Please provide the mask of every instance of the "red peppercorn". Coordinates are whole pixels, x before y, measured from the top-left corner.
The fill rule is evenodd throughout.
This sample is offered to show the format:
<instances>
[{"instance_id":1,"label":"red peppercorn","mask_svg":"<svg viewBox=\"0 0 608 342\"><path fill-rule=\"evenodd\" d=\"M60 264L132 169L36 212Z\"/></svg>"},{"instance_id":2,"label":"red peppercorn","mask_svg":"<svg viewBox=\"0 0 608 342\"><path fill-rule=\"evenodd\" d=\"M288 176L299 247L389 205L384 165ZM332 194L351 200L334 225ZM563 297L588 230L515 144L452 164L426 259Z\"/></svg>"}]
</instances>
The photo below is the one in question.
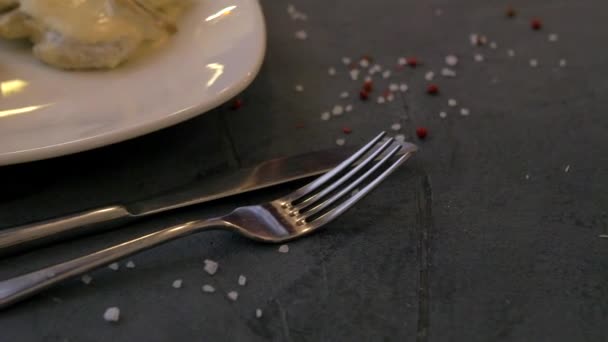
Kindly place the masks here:
<instances>
[{"instance_id":1,"label":"red peppercorn","mask_svg":"<svg viewBox=\"0 0 608 342\"><path fill-rule=\"evenodd\" d=\"M531 28L534 30L540 30L542 27L542 21L541 23L540 19L533 19L531 22Z\"/></svg>"},{"instance_id":2,"label":"red peppercorn","mask_svg":"<svg viewBox=\"0 0 608 342\"><path fill-rule=\"evenodd\" d=\"M439 90L438 86L434 84L430 84L427 88L427 93L431 95L434 95L438 93L439 91Z\"/></svg>"},{"instance_id":3,"label":"red peppercorn","mask_svg":"<svg viewBox=\"0 0 608 342\"><path fill-rule=\"evenodd\" d=\"M514 8L512 7L508 7L506 11L506 16L510 18L512 18L516 16L516 12Z\"/></svg>"},{"instance_id":4,"label":"red peppercorn","mask_svg":"<svg viewBox=\"0 0 608 342\"><path fill-rule=\"evenodd\" d=\"M412 67L416 67L418 64L418 63L417 59L413 57L409 57L408 59L407 57L407 64Z\"/></svg>"},{"instance_id":5,"label":"red peppercorn","mask_svg":"<svg viewBox=\"0 0 608 342\"><path fill-rule=\"evenodd\" d=\"M417 136L421 139L425 139L428 133L428 130L424 127L418 127L416 130L416 132Z\"/></svg>"},{"instance_id":6,"label":"red peppercorn","mask_svg":"<svg viewBox=\"0 0 608 342\"><path fill-rule=\"evenodd\" d=\"M344 134L350 134L352 131L352 129L348 127L343 127L342 131L343 131Z\"/></svg>"},{"instance_id":7,"label":"red peppercorn","mask_svg":"<svg viewBox=\"0 0 608 342\"><path fill-rule=\"evenodd\" d=\"M233 110L237 110L241 108L243 104L243 101L240 99L235 99L231 107Z\"/></svg>"},{"instance_id":8,"label":"red peppercorn","mask_svg":"<svg viewBox=\"0 0 608 342\"><path fill-rule=\"evenodd\" d=\"M368 81L365 81L363 86L363 90L367 92L367 93L372 92L373 88L373 82L370 80L366 80Z\"/></svg>"},{"instance_id":9,"label":"red peppercorn","mask_svg":"<svg viewBox=\"0 0 608 342\"><path fill-rule=\"evenodd\" d=\"M361 90L359 94L360 99L363 100L367 100L369 96L369 93L365 90Z\"/></svg>"}]
</instances>

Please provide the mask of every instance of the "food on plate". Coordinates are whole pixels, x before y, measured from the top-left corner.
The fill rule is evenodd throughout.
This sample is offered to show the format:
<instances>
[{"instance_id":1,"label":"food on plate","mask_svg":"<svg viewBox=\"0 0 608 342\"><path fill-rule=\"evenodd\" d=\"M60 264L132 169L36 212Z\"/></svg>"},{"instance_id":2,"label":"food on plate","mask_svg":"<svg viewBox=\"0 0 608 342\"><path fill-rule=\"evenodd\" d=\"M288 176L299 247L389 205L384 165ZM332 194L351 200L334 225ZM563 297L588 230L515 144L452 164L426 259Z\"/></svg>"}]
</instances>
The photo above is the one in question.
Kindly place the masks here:
<instances>
[{"instance_id":1,"label":"food on plate","mask_svg":"<svg viewBox=\"0 0 608 342\"><path fill-rule=\"evenodd\" d=\"M0 0L0 37L8 39L29 39L33 44L33 53L35 57L52 66L63 69L110 69L116 67L133 56L144 43L157 42L161 43L177 31L177 22L186 6L187 0Z\"/></svg>"}]
</instances>

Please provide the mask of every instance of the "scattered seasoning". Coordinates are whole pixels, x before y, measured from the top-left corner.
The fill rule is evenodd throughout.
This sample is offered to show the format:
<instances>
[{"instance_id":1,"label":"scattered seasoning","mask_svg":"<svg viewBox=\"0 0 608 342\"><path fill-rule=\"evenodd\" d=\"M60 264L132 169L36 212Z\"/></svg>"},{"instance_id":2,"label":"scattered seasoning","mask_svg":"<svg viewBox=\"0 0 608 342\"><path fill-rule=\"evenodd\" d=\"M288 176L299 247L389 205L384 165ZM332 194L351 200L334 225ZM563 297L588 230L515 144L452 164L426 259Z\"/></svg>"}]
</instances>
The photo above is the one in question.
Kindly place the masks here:
<instances>
[{"instance_id":1,"label":"scattered seasoning","mask_svg":"<svg viewBox=\"0 0 608 342\"><path fill-rule=\"evenodd\" d=\"M92 277L90 275L86 274L81 277L81 281L86 285L89 285L92 281Z\"/></svg>"},{"instance_id":2,"label":"scattered seasoning","mask_svg":"<svg viewBox=\"0 0 608 342\"><path fill-rule=\"evenodd\" d=\"M356 81L358 79L360 71L357 69L354 69L350 70L350 76L352 80Z\"/></svg>"},{"instance_id":3,"label":"scattered seasoning","mask_svg":"<svg viewBox=\"0 0 608 342\"><path fill-rule=\"evenodd\" d=\"M515 55L515 51L511 49L507 50L507 53L509 57L514 57Z\"/></svg>"},{"instance_id":4,"label":"scattered seasoning","mask_svg":"<svg viewBox=\"0 0 608 342\"><path fill-rule=\"evenodd\" d=\"M382 73L382 77L385 79L388 79L391 75L391 71L389 70L387 70Z\"/></svg>"},{"instance_id":5,"label":"scattered seasoning","mask_svg":"<svg viewBox=\"0 0 608 342\"><path fill-rule=\"evenodd\" d=\"M418 64L418 60L414 57L408 57L407 60L407 65L411 67L416 67Z\"/></svg>"},{"instance_id":6,"label":"scattered seasoning","mask_svg":"<svg viewBox=\"0 0 608 342\"><path fill-rule=\"evenodd\" d=\"M351 59L348 57L343 57L342 59L342 63L345 65L347 65L351 64Z\"/></svg>"},{"instance_id":7,"label":"scattered seasoning","mask_svg":"<svg viewBox=\"0 0 608 342\"><path fill-rule=\"evenodd\" d=\"M120 267L118 263L114 262L116 263L112 263L107 267L114 271L117 271L119 268Z\"/></svg>"},{"instance_id":8,"label":"scattered seasoning","mask_svg":"<svg viewBox=\"0 0 608 342\"><path fill-rule=\"evenodd\" d=\"M373 72L378 72L382 71L382 69L381 65L377 64L376 64L371 68L375 71Z\"/></svg>"},{"instance_id":9,"label":"scattered seasoning","mask_svg":"<svg viewBox=\"0 0 608 342\"><path fill-rule=\"evenodd\" d=\"M213 275L216 273L219 267L219 264L213 260L207 259L205 260L204 261L204 269L208 274Z\"/></svg>"},{"instance_id":10,"label":"scattered seasoning","mask_svg":"<svg viewBox=\"0 0 608 342\"><path fill-rule=\"evenodd\" d=\"M336 116L342 115L343 113L343 107L340 105L335 105L332 110L332 114Z\"/></svg>"},{"instance_id":11,"label":"scattered seasoning","mask_svg":"<svg viewBox=\"0 0 608 342\"><path fill-rule=\"evenodd\" d=\"M427 93L431 95L436 95L439 91L439 90L438 86L434 84L429 84L427 88Z\"/></svg>"},{"instance_id":12,"label":"scattered seasoning","mask_svg":"<svg viewBox=\"0 0 608 342\"><path fill-rule=\"evenodd\" d=\"M230 300L235 301L237 300L239 295L237 291L232 291L228 292L227 296Z\"/></svg>"},{"instance_id":13,"label":"scattered seasoning","mask_svg":"<svg viewBox=\"0 0 608 342\"><path fill-rule=\"evenodd\" d=\"M377 99L377 103L380 104L384 104L386 102L386 98L385 100L384 96L379 96Z\"/></svg>"},{"instance_id":14,"label":"scattered seasoning","mask_svg":"<svg viewBox=\"0 0 608 342\"><path fill-rule=\"evenodd\" d=\"M344 112L351 112L353 110L353 106L349 104L347 105L346 105L344 110L346 111Z\"/></svg>"},{"instance_id":15,"label":"scattered seasoning","mask_svg":"<svg viewBox=\"0 0 608 342\"><path fill-rule=\"evenodd\" d=\"M447 77L454 77L456 76L456 72L448 68L442 68L441 73L442 76Z\"/></svg>"},{"instance_id":16,"label":"scattered seasoning","mask_svg":"<svg viewBox=\"0 0 608 342\"><path fill-rule=\"evenodd\" d=\"M439 113L440 118L445 119L447 117L447 113L444 111L443 111Z\"/></svg>"},{"instance_id":17,"label":"scattered seasoning","mask_svg":"<svg viewBox=\"0 0 608 342\"><path fill-rule=\"evenodd\" d=\"M428 71L425 75L425 79L428 81L432 81L434 79L435 75L436 74L432 71Z\"/></svg>"},{"instance_id":18,"label":"scattered seasoning","mask_svg":"<svg viewBox=\"0 0 608 342\"><path fill-rule=\"evenodd\" d=\"M508 7L505 13L507 17L512 18L516 16L516 12L514 8L510 7Z\"/></svg>"},{"instance_id":19,"label":"scattered seasoning","mask_svg":"<svg viewBox=\"0 0 608 342\"><path fill-rule=\"evenodd\" d=\"M389 89L391 92L395 92L399 90L399 85L395 83L391 83L389 86Z\"/></svg>"},{"instance_id":20,"label":"scattered seasoning","mask_svg":"<svg viewBox=\"0 0 608 342\"><path fill-rule=\"evenodd\" d=\"M104 320L108 321L109 322L116 322L119 320L120 316L120 309L117 307L109 307L111 308L107 308L103 315Z\"/></svg>"},{"instance_id":21,"label":"scattered seasoning","mask_svg":"<svg viewBox=\"0 0 608 342\"><path fill-rule=\"evenodd\" d=\"M215 288L212 285L206 284L201 287L202 291L206 293L213 293L215 292Z\"/></svg>"},{"instance_id":22,"label":"scattered seasoning","mask_svg":"<svg viewBox=\"0 0 608 342\"><path fill-rule=\"evenodd\" d=\"M548 41L551 42L557 42L559 38L557 34L553 33L548 35Z\"/></svg>"},{"instance_id":23,"label":"scattered seasoning","mask_svg":"<svg viewBox=\"0 0 608 342\"><path fill-rule=\"evenodd\" d=\"M561 59L559 62L559 66L562 67L566 67L567 65L567 61L565 59Z\"/></svg>"},{"instance_id":24,"label":"scattered seasoning","mask_svg":"<svg viewBox=\"0 0 608 342\"><path fill-rule=\"evenodd\" d=\"M525 179L528 180L530 179L530 175L529 174L525 174Z\"/></svg>"},{"instance_id":25,"label":"scattered seasoning","mask_svg":"<svg viewBox=\"0 0 608 342\"><path fill-rule=\"evenodd\" d=\"M368 77L367 75L364 79L365 82L372 81L372 77L368 75Z\"/></svg>"},{"instance_id":26,"label":"scattered seasoning","mask_svg":"<svg viewBox=\"0 0 608 342\"><path fill-rule=\"evenodd\" d=\"M367 68L369 65L369 60L365 58L364 58L360 60L359 65L363 68Z\"/></svg>"},{"instance_id":27,"label":"scattered seasoning","mask_svg":"<svg viewBox=\"0 0 608 342\"><path fill-rule=\"evenodd\" d=\"M496 42L492 41L489 46L490 46L491 49L497 49L498 46Z\"/></svg>"},{"instance_id":28,"label":"scattered seasoning","mask_svg":"<svg viewBox=\"0 0 608 342\"><path fill-rule=\"evenodd\" d=\"M261 318L263 313L261 309L257 308L255 312L256 319L257 317L258 319Z\"/></svg>"},{"instance_id":29,"label":"scattered seasoning","mask_svg":"<svg viewBox=\"0 0 608 342\"><path fill-rule=\"evenodd\" d=\"M282 245L278 248L278 251L281 253L288 253L289 251L289 246L286 244L284 244Z\"/></svg>"},{"instance_id":30,"label":"scattered seasoning","mask_svg":"<svg viewBox=\"0 0 608 342\"><path fill-rule=\"evenodd\" d=\"M343 127L342 131L343 131L344 134L348 134L352 133L352 129L349 127Z\"/></svg>"},{"instance_id":31,"label":"scattered seasoning","mask_svg":"<svg viewBox=\"0 0 608 342\"><path fill-rule=\"evenodd\" d=\"M530 59L529 63L531 67L537 67L539 63L538 62L536 59Z\"/></svg>"},{"instance_id":32,"label":"scattered seasoning","mask_svg":"<svg viewBox=\"0 0 608 342\"><path fill-rule=\"evenodd\" d=\"M331 115L329 112L324 112L322 113L321 114L321 120L326 121L330 119Z\"/></svg>"},{"instance_id":33,"label":"scattered seasoning","mask_svg":"<svg viewBox=\"0 0 608 342\"><path fill-rule=\"evenodd\" d=\"M245 286L247 282L247 278L243 275L239 275L238 280L238 285L243 286Z\"/></svg>"},{"instance_id":34,"label":"scattered seasoning","mask_svg":"<svg viewBox=\"0 0 608 342\"><path fill-rule=\"evenodd\" d=\"M406 83L401 83L399 87L399 90L404 93L405 92L408 90L408 87Z\"/></svg>"},{"instance_id":35,"label":"scattered seasoning","mask_svg":"<svg viewBox=\"0 0 608 342\"><path fill-rule=\"evenodd\" d=\"M391 129L395 131L399 131L401 128L401 124L399 123L394 123L393 125L392 123Z\"/></svg>"},{"instance_id":36,"label":"scattered seasoning","mask_svg":"<svg viewBox=\"0 0 608 342\"><path fill-rule=\"evenodd\" d=\"M418 127L416 130L416 132L417 136L421 139L425 139L428 133L427 129L424 127Z\"/></svg>"},{"instance_id":37,"label":"scattered seasoning","mask_svg":"<svg viewBox=\"0 0 608 342\"><path fill-rule=\"evenodd\" d=\"M136 267L135 263L131 260L130 260L126 263L125 267L129 269L134 269Z\"/></svg>"},{"instance_id":38,"label":"scattered seasoning","mask_svg":"<svg viewBox=\"0 0 608 342\"><path fill-rule=\"evenodd\" d=\"M386 96L385 95L387 101L390 102L392 102L394 100L394 96L393 94L389 92Z\"/></svg>"},{"instance_id":39,"label":"scattered seasoning","mask_svg":"<svg viewBox=\"0 0 608 342\"><path fill-rule=\"evenodd\" d=\"M183 283L182 279L177 279L173 281L172 286L173 288L177 289L181 288Z\"/></svg>"},{"instance_id":40,"label":"scattered seasoning","mask_svg":"<svg viewBox=\"0 0 608 342\"><path fill-rule=\"evenodd\" d=\"M400 66L405 66L407 63L407 59L404 57L399 57L397 63Z\"/></svg>"},{"instance_id":41,"label":"scattered seasoning","mask_svg":"<svg viewBox=\"0 0 608 342\"><path fill-rule=\"evenodd\" d=\"M369 96L369 93L367 91L363 90L361 90L359 94L360 99L363 100L367 100Z\"/></svg>"},{"instance_id":42,"label":"scattered seasoning","mask_svg":"<svg viewBox=\"0 0 608 342\"><path fill-rule=\"evenodd\" d=\"M235 99L233 102L231 107L233 110L237 110L241 108L243 104L243 101L240 99Z\"/></svg>"},{"instance_id":43,"label":"scattered seasoning","mask_svg":"<svg viewBox=\"0 0 608 342\"><path fill-rule=\"evenodd\" d=\"M363 89L364 91L368 92L368 93L373 91L373 82L371 80L367 80L364 82Z\"/></svg>"},{"instance_id":44,"label":"scattered seasoning","mask_svg":"<svg viewBox=\"0 0 608 342\"><path fill-rule=\"evenodd\" d=\"M457 106L457 101L454 99L449 99L448 102L448 106L453 107Z\"/></svg>"},{"instance_id":45,"label":"scattered seasoning","mask_svg":"<svg viewBox=\"0 0 608 342\"><path fill-rule=\"evenodd\" d=\"M570 169L570 165L568 165L564 168L564 172L567 173L568 173Z\"/></svg>"},{"instance_id":46,"label":"scattered seasoning","mask_svg":"<svg viewBox=\"0 0 608 342\"><path fill-rule=\"evenodd\" d=\"M484 56L481 54L475 54L474 56L474 60L477 62L483 62L484 60Z\"/></svg>"},{"instance_id":47,"label":"scattered seasoning","mask_svg":"<svg viewBox=\"0 0 608 342\"><path fill-rule=\"evenodd\" d=\"M394 138L396 142L403 143L405 140L405 135L401 134L396 134Z\"/></svg>"},{"instance_id":48,"label":"scattered seasoning","mask_svg":"<svg viewBox=\"0 0 608 342\"><path fill-rule=\"evenodd\" d=\"M331 66L328 70L328 75L332 76L336 75L336 69L332 67Z\"/></svg>"},{"instance_id":49,"label":"scattered seasoning","mask_svg":"<svg viewBox=\"0 0 608 342\"><path fill-rule=\"evenodd\" d=\"M345 99L349 97L349 93L345 91L340 94L340 98Z\"/></svg>"},{"instance_id":50,"label":"scattered seasoning","mask_svg":"<svg viewBox=\"0 0 608 342\"><path fill-rule=\"evenodd\" d=\"M445 63L449 66L454 66L458 64L458 57L454 55L449 55L445 57Z\"/></svg>"},{"instance_id":51,"label":"scattered seasoning","mask_svg":"<svg viewBox=\"0 0 608 342\"><path fill-rule=\"evenodd\" d=\"M471 45L476 46L482 46L486 44L487 40L488 39L484 36L480 35L476 33L474 33L470 35L470 39Z\"/></svg>"},{"instance_id":52,"label":"scattered seasoning","mask_svg":"<svg viewBox=\"0 0 608 342\"><path fill-rule=\"evenodd\" d=\"M300 31L296 31L294 35L296 39L302 40L306 40L308 36L306 31L304 30L298 30Z\"/></svg>"},{"instance_id":53,"label":"scattered seasoning","mask_svg":"<svg viewBox=\"0 0 608 342\"><path fill-rule=\"evenodd\" d=\"M298 84L294 86L294 88L296 92L303 92L304 89L302 85Z\"/></svg>"},{"instance_id":54,"label":"scattered seasoning","mask_svg":"<svg viewBox=\"0 0 608 342\"><path fill-rule=\"evenodd\" d=\"M279 252L283 253L287 253L289 250L288 246L286 245L284 245L279 248ZM345 143L345 139L341 138L337 138L339 139L336 139L336 145L341 146L343 146ZM282 248L284 249L282 251L281 247ZM283 248L283 246L284 246L286 247Z\"/></svg>"},{"instance_id":55,"label":"scattered seasoning","mask_svg":"<svg viewBox=\"0 0 608 342\"><path fill-rule=\"evenodd\" d=\"M470 115L470 112L468 108L461 108L460 113L462 116L466 116Z\"/></svg>"},{"instance_id":56,"label":"scattered seasoning","mask_svg":"<svg viewBox=\"0 0 608 342\"><path fill-rule=\"evenodd\" d=\"M540 19L536 18L532 20L531 20L530 24L532 29L535 30L540 30L542 27L542 23Z\"/></svg>"}]
</instances>

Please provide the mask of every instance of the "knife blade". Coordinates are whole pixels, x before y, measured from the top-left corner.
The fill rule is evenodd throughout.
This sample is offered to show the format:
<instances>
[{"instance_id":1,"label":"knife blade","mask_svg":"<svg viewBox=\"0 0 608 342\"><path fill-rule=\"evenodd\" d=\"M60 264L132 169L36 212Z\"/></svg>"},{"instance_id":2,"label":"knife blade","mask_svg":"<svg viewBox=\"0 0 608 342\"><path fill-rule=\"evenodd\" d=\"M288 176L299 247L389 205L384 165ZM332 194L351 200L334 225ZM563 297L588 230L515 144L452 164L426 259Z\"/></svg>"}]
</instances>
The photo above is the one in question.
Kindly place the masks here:
<instances>
[{"instance_id":1,"label":"knife blade","mask_svg":"<svg viewBox=\"0 0 608 342\"><path fill-rule=\"evenodd\" d=\"M360 147L350 146L339 147L265 161L251 167L243 168L209 177L210 178L195 181L149 199L125 204L112 205L88 210L64 216L7 229L0 230L0 255L8 255L76 237L109 230L142 218L173 210L274 186L297 180L322 174L332 169L356 151ZM417 146L404 141L397 156L417 152Z\"/></svg>"}]
</instances>

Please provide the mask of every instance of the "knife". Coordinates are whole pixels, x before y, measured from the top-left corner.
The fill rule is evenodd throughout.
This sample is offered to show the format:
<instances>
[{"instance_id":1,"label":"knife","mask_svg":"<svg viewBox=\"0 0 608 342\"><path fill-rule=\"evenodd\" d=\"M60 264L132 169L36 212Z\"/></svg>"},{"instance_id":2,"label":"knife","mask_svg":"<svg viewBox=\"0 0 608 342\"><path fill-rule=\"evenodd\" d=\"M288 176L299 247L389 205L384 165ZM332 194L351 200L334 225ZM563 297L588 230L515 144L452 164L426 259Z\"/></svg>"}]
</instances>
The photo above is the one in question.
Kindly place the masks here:
<instances>
[{"instance_id":1,"label":"knife","mask_svg":"<svg viewBox=\"0 0 608 342\"><path fill-rule=\"evenodd\" d=\"M321 174L329 171L360 148L352 145L328 149L287 157L268 160L251 167L243 168L192 182L148 199L131 203L113 205L87 210L69 215L7 229L0 230L0 255L6 255L30 250L37 247L79 236L106 231L140 219L168 211L211 201ZM417 146L403 141L401 149L396 157L407 154L412 154L417 151Z\"/></svg>"}]
</instances>

